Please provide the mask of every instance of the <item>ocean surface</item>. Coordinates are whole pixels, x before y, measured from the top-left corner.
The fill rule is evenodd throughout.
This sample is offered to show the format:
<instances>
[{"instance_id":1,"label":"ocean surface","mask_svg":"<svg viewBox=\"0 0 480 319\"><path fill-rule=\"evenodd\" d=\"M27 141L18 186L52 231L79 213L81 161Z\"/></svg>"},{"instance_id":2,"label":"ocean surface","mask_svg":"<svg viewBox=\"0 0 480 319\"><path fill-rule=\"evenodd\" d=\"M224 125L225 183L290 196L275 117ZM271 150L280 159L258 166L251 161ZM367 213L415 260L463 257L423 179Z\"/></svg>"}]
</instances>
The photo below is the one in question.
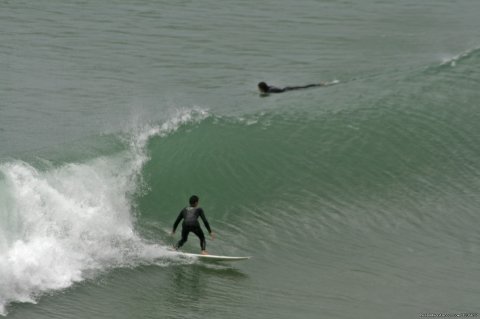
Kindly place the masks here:
<instances>
[{"instance_id":1,"label":"ocean surface","mask_svg":"<svg viewBox=\"0 0 480 319\"><path fill-rule=\"evenodd\" d=\"M480 0L423 0L175 1L115 1L6 0L0 2L0 315L10 319L149 318L416 318L435 315L480 314ZM217 238L207 238L207 250L213 254L253 257L248 261L226 264L208 264L175 256L168 249L180 236L169 236L173 222L192 194L196 193ZM279 87L338 80L336 85L261 97L255 87L260 80ZM183 251L199 252L198 239L192 234Z\"/></svg>"}]
</instances>

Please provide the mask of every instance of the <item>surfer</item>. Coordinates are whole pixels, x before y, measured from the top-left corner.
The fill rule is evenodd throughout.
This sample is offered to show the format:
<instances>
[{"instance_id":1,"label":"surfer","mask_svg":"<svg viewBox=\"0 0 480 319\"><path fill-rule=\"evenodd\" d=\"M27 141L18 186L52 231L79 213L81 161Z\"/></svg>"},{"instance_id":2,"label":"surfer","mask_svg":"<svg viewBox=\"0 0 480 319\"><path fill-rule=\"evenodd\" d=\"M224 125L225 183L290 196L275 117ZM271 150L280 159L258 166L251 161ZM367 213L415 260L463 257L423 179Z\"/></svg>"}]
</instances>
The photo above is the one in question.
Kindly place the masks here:
<instances>
[{"instance_id":1,"label":"surfer","mask_svg":"<svg viewBox=\"0 0 480 319\"><path fill-rule=\"evenodd\" d=\"M211 230L210 226L205 216L204 212L202 208L198 207L199 201L198 196L194 195L190 197L189 202L190 206L186 207L182 209L177 218L173 226L172 235L174 235L178 225L183 218L182 229L182 237L174 247L177 251L187 241L189 233L192 232L200 239L201 253L205 255L208 254L206 250L206 240L198 219L200 216L212 239L214 239L214 234Z\"/></svg>"},{"instance_id":2,"label":"surfer","mask_svg":"<svg viewBox=\"0 0 480 319\"><path fill-rule=\"evenodd\" d=\"M278 93L282 93L288 91L308 88L315 87L325 86L327 84L322 82L317 84L311 84L303 86L293 86L289 87L289 86L283 88L279 88L274 86L269 86L267 83L263 82L259 82L257 86L261 94Z\"/></svg>"}]
</instances>

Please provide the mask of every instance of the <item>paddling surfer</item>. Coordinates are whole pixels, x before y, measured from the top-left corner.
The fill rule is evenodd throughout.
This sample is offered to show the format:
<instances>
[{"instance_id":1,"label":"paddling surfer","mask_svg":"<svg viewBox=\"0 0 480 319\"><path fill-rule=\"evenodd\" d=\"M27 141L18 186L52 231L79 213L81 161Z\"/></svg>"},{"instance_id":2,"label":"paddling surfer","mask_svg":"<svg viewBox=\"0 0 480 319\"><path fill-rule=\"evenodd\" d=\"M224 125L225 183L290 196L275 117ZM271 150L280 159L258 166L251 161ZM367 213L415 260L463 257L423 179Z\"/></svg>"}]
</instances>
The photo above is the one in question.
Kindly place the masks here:
<instances>
[{"instance_id":1,"label":"paddling surfer","mask_svg":"<svg viewBox=\"0 0 480 319\"><path fill-rule=\"evenodd\" d=\"M188 240L188 236L191 231L199 238L200 242L201 249L201 253L205 255L208 254L206 250L206 243L205 236L198 220L199 216L201 218L213 241L214 238L214 234L211 230L209 223L205 216L204 212L202 208L198 207L199 201L198 196L194 195L190 197L189 202L190 206L186 207L182 209L177 218L173 226L172 235L174 235L178 225L183 218L182 229L182 237L174 247L177 251Z\"/></svg>"},{"instance_id":2,"label":"paddling surfer","mask_svg":"<svg viewBox=\"0 0 480 319\"><path fill-rule=\"evenodd\" d=\"M319 87L324 86L327 84L323 82L315 84L311 84L302 86L288 86L283 88L279 88L274 86L271 86L264 82L259 82L257 86L261 94L278 93L282 93L288 91L294 90L303 89L314 87Z\"/></svg>"}]
</instances>

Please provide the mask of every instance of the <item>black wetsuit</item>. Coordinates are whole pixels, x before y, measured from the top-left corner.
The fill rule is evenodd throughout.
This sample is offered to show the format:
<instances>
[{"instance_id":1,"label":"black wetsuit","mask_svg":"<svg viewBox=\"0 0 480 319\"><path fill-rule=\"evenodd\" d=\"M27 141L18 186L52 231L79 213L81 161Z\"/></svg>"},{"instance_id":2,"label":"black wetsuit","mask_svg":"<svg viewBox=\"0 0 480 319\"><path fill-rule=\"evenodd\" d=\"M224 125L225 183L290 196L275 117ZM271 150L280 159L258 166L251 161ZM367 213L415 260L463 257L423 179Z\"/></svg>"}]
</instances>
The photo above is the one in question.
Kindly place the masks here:
<instances>
[{"instance_id":1,"label":"black wetsuit","mask_svg":"<svg viewBox=\"0 0 480 319\"><path fill-rule=\"evenodd\" d=\"M206 249L206 243L204 234L200 226L198 219L200 217L208 231L211 235L211 229L209 224L205 216L203 209L198 207L185 207L179 214L174 224L173 229L174 233L182 218L183 219L182 228L182 237L175 247L177 249L183 246L183 244L187 241L189 233L192 232L200 239L200 243L202 251Z\"/></svg>"},{"instance_id":2,"label":"black wetsuit","mask_svg":"<svg viewBox=\"0 0 480 319\"><path fill-rule=\"evenodd\" d=\"M292 90L303 89L309 88L311 87L324 86L324 84L308 84L310 85L300 86L295 86L280 88L273 86L268 86L267 92L264 93L281 93Z\"/></svg>"}]
</instances>

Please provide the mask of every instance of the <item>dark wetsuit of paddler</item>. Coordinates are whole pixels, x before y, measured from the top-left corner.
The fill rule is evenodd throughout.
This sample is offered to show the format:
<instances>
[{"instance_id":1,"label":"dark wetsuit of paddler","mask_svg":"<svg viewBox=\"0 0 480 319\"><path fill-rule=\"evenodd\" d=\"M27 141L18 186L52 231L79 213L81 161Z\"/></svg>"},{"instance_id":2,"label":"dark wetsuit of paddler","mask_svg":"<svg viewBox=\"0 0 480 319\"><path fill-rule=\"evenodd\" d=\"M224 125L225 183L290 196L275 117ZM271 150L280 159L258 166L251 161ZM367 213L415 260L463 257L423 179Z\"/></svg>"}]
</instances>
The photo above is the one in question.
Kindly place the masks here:
<instances>
[{"instance_id":1,"label":"dark wetsuit of paddler","mask_svg":"<svg viewBox=\"0 0 480 319\"><path fill-rule=\"evenodd\" d=\"M179 223L183 218L182 229L182 236L174 248L179 249L187 241L189 233L192 232L200 239L200 243L201 249L203 254L206 254L206 243L205 236L201 228L198 218L200 217L212 238L213 240L213 233L211 230L210 226L202 208L198 207L199 198L194 195L189 200L191 206L182 209L177 218L173 226L172 234L174 234Z\"/></svg>"},{"instance_id":2,"label":"dark wetsuit of paddler","mask_svg":"<svg viewBox=\"0 0 480 319\"><path fill-rule=\"evenodd\" d=\"M322 83L312 84L301 86L288 86L283 88L279 88L274 86L271 86L264 82L260 82L257 86L259 90L262 94L277 93L282 93L288 91L294 90L303 89L314 87L325 86L326 84L327 83Z\"/></svg>"}]
</instances>

